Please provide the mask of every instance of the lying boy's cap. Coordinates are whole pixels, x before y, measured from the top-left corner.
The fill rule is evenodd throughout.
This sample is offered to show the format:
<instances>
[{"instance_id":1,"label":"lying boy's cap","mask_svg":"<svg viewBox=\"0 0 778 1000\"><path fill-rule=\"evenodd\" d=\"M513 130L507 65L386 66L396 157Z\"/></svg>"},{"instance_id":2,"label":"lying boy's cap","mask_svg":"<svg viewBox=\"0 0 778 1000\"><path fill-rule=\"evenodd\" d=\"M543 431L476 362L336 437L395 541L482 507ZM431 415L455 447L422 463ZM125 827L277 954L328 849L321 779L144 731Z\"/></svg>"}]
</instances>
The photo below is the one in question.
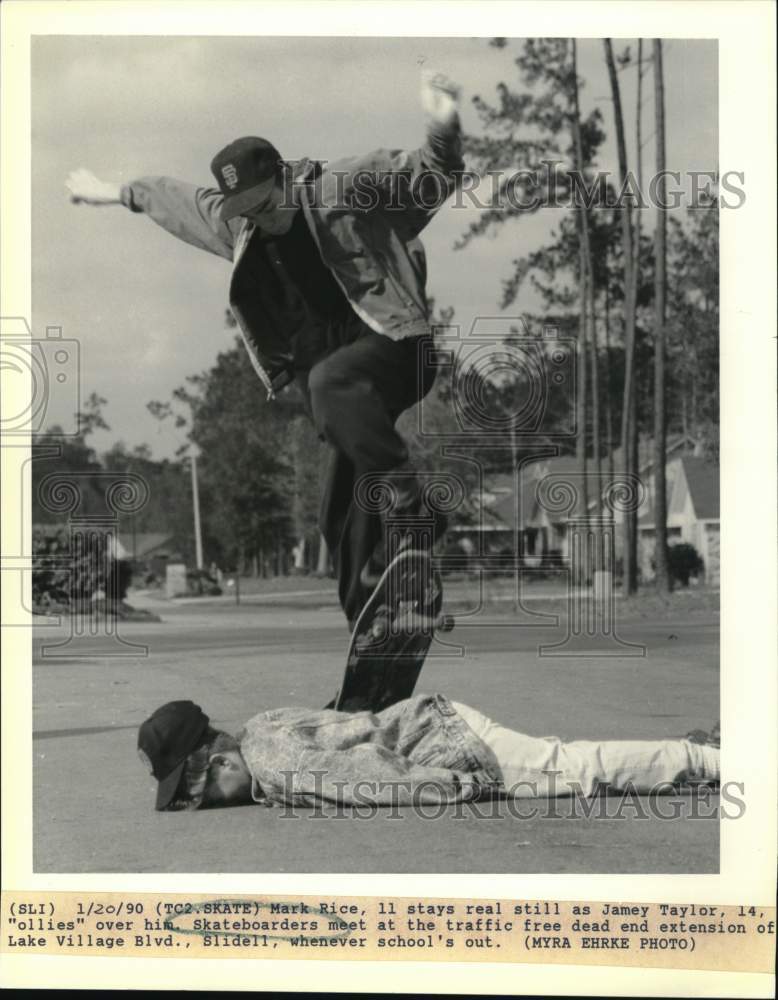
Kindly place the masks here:
<instances>
[{"instance_id":1,"label":"lying boy's cap","mask_svg":"<svg viewBox=\"0 0 778 1000\"><path fill-rule=\"evenodd\" d=\"M209 725L209 719L199 706L188 700L170 702L160 707L140 727L138 735L138 755L159 783L156 801L156 810L164 810L174 798L185 767L188 755L197 748Z\"/></svg>"}]
</instances>

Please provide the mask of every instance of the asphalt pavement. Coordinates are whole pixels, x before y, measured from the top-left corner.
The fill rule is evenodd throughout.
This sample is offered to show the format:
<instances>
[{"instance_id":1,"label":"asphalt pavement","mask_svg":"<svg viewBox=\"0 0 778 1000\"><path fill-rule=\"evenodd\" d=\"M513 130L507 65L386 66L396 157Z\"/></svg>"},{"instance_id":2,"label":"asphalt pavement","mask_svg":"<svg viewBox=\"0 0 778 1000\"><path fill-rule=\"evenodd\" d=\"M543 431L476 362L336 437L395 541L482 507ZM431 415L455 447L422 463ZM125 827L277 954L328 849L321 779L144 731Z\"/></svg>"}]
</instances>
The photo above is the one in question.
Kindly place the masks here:
<instances>
[{"instance_id":1,"label":"asphalt pavement","mask_svg":"<svg viewBox=\"0 0 778 1000\"><path fill-rule=\"evenodd\" d=\"M428 817L409 810L361 819L328 810L291 816L256 806L191 813L156 813L153 808L154 783L135 754L137 725L158 706L171 699L190 698L202 705L216 726L235 732L256 711L286 705L324 706L339 685L348 636L343 618L328 596L292 595L268 605L159 605L160 623L121 622L116 635L74 636L68 618L59 626L34 630L34 869L39 872L448 872L693 873L718 871L718 822L705 806L700 817L666 820L625 807L620 815L586 815L562 802L531 816L502 804L476 811L453 806ZM504 609L466 617L429 656L417 690L442 692L512 727L536 735L555 734L565 739L647 739L679 736L694 728L707 728L719 716L718 622L702 616L619 622L616 640L576 641L539 652L566 639L565 619Z\"/></svg>"}]
</instances>

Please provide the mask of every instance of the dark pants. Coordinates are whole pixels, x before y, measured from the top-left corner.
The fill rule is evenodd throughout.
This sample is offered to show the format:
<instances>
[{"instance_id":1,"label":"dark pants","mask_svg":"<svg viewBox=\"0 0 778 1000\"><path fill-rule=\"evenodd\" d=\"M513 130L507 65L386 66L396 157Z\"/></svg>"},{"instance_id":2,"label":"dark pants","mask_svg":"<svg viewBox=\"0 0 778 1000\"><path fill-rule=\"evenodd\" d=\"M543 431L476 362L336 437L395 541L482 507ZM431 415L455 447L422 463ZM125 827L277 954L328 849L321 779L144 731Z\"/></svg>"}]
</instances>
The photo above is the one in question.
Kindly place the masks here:
<instances>
[{"instance_id":1,"label":"dark pants","mask_svg":"<svg viewBox=\"0 0 778 1000\"><path fill-rule=\"evenodd\" d=\"M359 576L384 541L382 515L364 509L355 500L355 483L366 473L388 474L402 470L408 460L407 446L394 427L398 416L425 396L434 382L435 368L421 371L420 337L396 341L361 324L355 334L352 322L350 335L357 338L339 347L305 371L298 372L298 381L308 402L310 415L320 436L331 446L320 511L320 528L328 546L338 576L340 601L351 627L370 593ZM419 505L419 489L410 475L399 476L403 508L410 513Z\"/></svg>"}]
</instances>

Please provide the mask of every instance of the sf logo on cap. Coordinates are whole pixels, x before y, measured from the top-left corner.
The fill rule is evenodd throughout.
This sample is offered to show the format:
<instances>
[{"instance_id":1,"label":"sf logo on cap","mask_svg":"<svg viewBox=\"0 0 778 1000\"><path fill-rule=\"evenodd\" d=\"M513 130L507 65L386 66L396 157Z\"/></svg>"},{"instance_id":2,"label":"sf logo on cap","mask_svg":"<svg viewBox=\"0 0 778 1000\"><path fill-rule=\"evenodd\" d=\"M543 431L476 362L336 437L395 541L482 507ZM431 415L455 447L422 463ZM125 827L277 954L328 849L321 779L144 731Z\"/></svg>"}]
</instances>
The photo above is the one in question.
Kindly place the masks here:
<instances>
[{"instance_id":1,"label":"sf logo on cap","mask_svg":"<svg viewBox=\"0 0 778 1000\"><path fill-rule=\"evenodd\" d=\"M227 185L231 189L235 188L238 182L238 175L235 166L232 164L227 164L220 169Z\"/></svg>"}]
</instances>

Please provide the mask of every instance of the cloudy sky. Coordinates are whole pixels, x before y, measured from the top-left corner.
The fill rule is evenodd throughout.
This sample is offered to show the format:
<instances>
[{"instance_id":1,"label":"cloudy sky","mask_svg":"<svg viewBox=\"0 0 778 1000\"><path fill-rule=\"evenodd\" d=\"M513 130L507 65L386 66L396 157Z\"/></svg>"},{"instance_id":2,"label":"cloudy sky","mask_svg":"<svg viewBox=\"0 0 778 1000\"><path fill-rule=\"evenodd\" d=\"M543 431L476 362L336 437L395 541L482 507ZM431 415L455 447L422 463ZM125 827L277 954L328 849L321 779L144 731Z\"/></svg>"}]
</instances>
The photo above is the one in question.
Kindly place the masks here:
<instances>
[{"instance_id":1,"label":"cloudy sky","mask_svg":"<svg viewBox=\"0 0 778 1000\"><path fill-rule=\"evenodd\" d=\"M83 397L95 390L108 399L106 415L112 430L94 439L100 450L119 438L130 446L146 442L157 456L171 455L182 441L172 429L162 428L146 410L148 400L166 399L187 375L206 370L234 336L223 328L230 264L173 239L144 217L120 208L93 209L70 205L63 183L70 170L83 165L106 179L125 182L146 174L163 174L212 185L208 165L214 152L240 134L265 135L290 159L303 155L329 160L383 146L412 148L424 139L418 91L420 66L441 68L462 85L464 129L479 130L470 102L475 93L491 100L499 80L515 85L517 42L497 51L482 38L182 37L52 36L34 38L32 50L33 248L33 327L39 337L50 324L81 341ZM497 315L502 283L513 258L537 247L560 218L552 208L505 227L496 239L480 239L461 252L451 248L477 209L454 210L448 205L425 230L430 291L439 304L455 306L457 321L466 329L477 315ZM668 166L678 171L717 169L717 59L715 42L671 40L665 46ZM616 170L608 79L600 40L579 42L579 72L586 82L582 97L583 114L599 104L609 136L599 163L602 169ZM644 164L654 163L652 77L645 77ZM620 74L629 131L634 132L635 72ZM515 315L532 303L527 298L511 311Z\"/></svg>"}]
</instances>

